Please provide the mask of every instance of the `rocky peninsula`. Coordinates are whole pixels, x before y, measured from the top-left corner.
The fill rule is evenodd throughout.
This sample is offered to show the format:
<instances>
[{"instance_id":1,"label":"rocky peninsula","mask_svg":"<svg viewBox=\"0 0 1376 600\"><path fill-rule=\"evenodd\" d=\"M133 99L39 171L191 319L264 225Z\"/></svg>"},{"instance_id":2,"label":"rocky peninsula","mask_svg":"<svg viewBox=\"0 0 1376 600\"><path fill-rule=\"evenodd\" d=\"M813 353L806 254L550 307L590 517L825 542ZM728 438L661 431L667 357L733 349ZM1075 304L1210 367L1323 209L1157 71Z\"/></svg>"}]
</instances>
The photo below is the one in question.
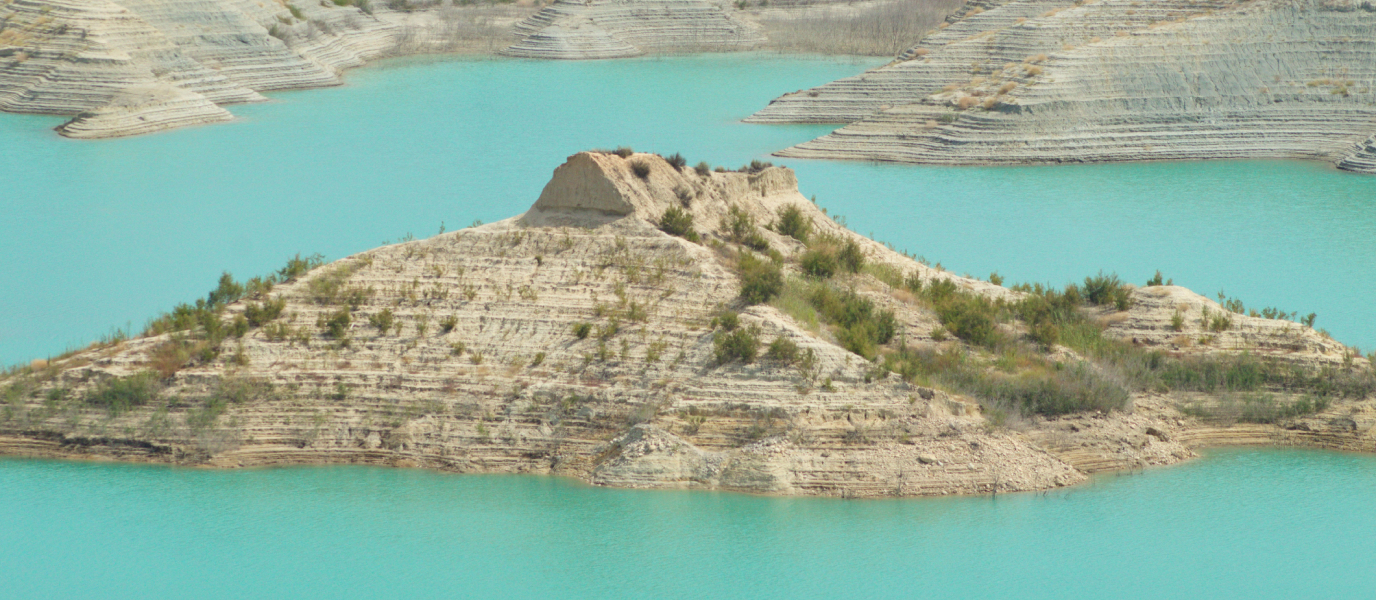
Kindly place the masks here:
<instances>
[{"instance_id":1,"label":"rocky peninsula","mask_svg":"<svg viewBox=\"0 0 1376 600\"><path fill-rule=\"evenodd\" d=\"M973 0L889 64L857 76L782 96L747 120L762 123L848 123L834 133L780 152L780 156L962 165L1201 159L1307 159L1328 161L1350 171L1374 173L1370 138L1376 131L1376 60L1370 42L1376 38L1376 11L1370 3L1347 0L1164 1L1110 0Z\"/></svg>"},{"instance_id":2,"label":"rocky peninsula","mask_svg":"<svg viewBox=\"0 0 1376 600\"><path fill-rule=\"evenodd\" d=\"M862 27L878 22L899 23L900 38L910 39L940 18L933 11L907 11L908 0L879 0L818 11L829 2L782 4L768 10L702 0L568 1L520 0L514 3L437 0L357 0L241 2L230 0L114 0L86 1L6 0L0 3L0 111L72 116L57 132L71 138L110 138L232 120L223 105L265 100L262 92L340 85L343 71L382 57L428 53L465 53L547 59L620 58L648 54L739 51L769 47L769 37L776 34L789 51L865 51L887 55L886 46L867 44L864 34L842 48L814 33L839 26Z\"/></svg>"},{"instance_id":3,"label":"rocky peninsula","mask_svg":"<svg viewBox=\"0 0 1376 600\"><path fill-rule=\"evenodd\" d=\"M1066 288L1011 286L951 274L847 230L799 193L792 170L758 163L732 171L624 149L578 153L560 166L528 212L506 220L370 250L329 264L299 257L271 277L239 282L227 275L208 297L155 319L141 336L110 340L0 375L0 454L125 460L226 468L294 464L374 464L463 472L558 474L608 486L717 489L758 493L859 497L999 493L1072 485L1098 471L1177 463L1206 445L1289 445L1376 451L1376 378L1366 357L1276 310L1248 310L1233 299L1220 303L1157 279L1139 288L1102 274Z\"/></svg>"}]
</instances>

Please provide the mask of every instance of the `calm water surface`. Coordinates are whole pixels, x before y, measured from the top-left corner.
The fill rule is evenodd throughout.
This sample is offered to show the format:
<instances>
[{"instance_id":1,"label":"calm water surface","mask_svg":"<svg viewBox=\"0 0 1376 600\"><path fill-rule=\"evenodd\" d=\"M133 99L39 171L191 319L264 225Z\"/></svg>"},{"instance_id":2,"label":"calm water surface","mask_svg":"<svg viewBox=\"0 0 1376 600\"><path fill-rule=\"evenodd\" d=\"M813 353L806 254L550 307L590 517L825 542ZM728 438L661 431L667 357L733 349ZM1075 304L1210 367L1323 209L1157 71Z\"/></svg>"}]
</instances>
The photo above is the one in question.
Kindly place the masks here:
<instances>
[{"instance_id":1,"label":"calm water surface","mask_svg":"<svg viewBox=\"0 0 1376 600\"><path fill-rule=\"evenodd\" d=\"M756 497L721 493L611 490L553 478L513 476L457 476L410 470L350 467L292 468L227 472L53 461L0 460L0 598L803 598L1035 598L1367 598L1376 587L1376 457L1301 451L1215 451L1205 460L1139 475L1099 477L1087 485L1048 493L975 498L866 501Z\"/></svg>"},{"instance_id":2,"label":"calm water surface","mask_svg":"<svg viewBox=\"0 0 1376 600\"><path fill-rule=\"evenodd\" d=\"M224 269L243 277L270 272L298 251L338 258L413 233L419 236L518 214L532 204L553 168L577 150L624 145L734 166L828 131L830 127L745 125L737 122L779 94L862 71L883 60L734 55L581 62L403 60L352 72L344 88L273 94L274 102L231 107L239 122L121 140L71 141L49 131L61 118L0 115L0 364L18 363L90 341L114 326L138 328L157 312L205 293ZM1347 343L1376 347L1376 324L1370 309L1376 291L1376 178L1341 173L1321 164L1290 162L1173 163L1012 168L941 168L786 160L799 174L803 190L857 229L959 271L984 277L996 269L1010 281L1066 282L1104 269L1141 283L1156 269L1209 296L1222 289L1251 303L1320 314L1318 323Z\"/></svg>"}]
</instances>

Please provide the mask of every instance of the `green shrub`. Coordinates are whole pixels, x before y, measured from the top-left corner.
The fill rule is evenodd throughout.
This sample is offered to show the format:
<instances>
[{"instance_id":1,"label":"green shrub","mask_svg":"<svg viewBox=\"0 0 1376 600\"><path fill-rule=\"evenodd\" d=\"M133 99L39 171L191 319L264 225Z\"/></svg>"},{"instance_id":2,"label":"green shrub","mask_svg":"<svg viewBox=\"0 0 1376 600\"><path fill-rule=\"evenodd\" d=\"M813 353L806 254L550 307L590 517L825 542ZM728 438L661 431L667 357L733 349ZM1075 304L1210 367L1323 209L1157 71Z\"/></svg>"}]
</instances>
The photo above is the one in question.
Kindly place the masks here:
<instances>
[{"instance_id":1,"label":"green shrub","mask_svg":"<svg viewBox=\"0 0 1376 600\"><path fill-rule=\"evenodd\" d=\"M739 315L736 311L724 311L712 320L712 329L720 328L727 331L734 331L739 325Z\"/></svg>"},{"instance_id":2,"label":"green shrub","mask_svg":"<svg viewBox=\"0 0 1376 600\"><path fill-rule=\"evenodd\" d=\"M160 391L159 378L154 372L142 372L131 376L109 379L99 384L84 397L86 404L104 407L113 415L117 415L131 408L147 404L156 399Z\"/></svg>"},{"instance_id":3,"label":"green shrub","mask_svg":"<svg viewBox=\"0 0 1376 600\"><path fill-rule=\"evenodd\" d=\"M766 353L767 358L789 364L796 362L799 357L799 348L796 343L782 336L775 339L768 347Z\"/></svg>"},{"instance_id":4,"label":"green shrub","mask_svg":"<svg viewBox=\"0 0 1376 600\"><path fill-rule=\"evenodd\" d=\"M634 150L632 148L625 146L621 146L616 149L613 153L620 157L624 159L630 158L634 154Z\"/></svg>"},{"instance_id":5,"label":"green shrub","mask_svg":"<svg viewBox=\"0 0 1376 600\"><path fill-rule=\"evenodd\" d=\"M451 332L456 328L459 321L456 315L450 315L440 321L441 333L443 334L447 334Z\"/></svg>"},{"instance_id":6,"label":"green shrub","mask_svg":"<svg viewBox=\"0 0 1376 600\"><path fill-rule=\"evenodd\" d=\"M238 300L243 296L244 290L243 286L235 281L230 273L224 272L221 277L217 288L209 293L207 299L207 304L213 308L218 308Z\"/></svg>"},{"instance_id":7,"label":"green shrub","mask_svg":"<svg viewBox=\"0 0 1376 600\"><path fill-rule=\"evenodd\" d=\"M395 316L389 307L382 311L369 316L369 323L380 331L381 335L385 335L388 331L392 329L396 322Z\"/></svg>"},{"instance_id":8,"label":"green shrub","mask_svg":"<svg viewBox=\"0 0 1376 600\"><path fill-rule=\"evenodd\" d=\"M572 325L573 333L577 339L586 339L591 332L592 326L589 322L577 322Z\"/></svg>"},{"instance_id":9,"label":"green shrub","mask_svg":"<svg viewBox=\"0 0 1376 600\"><path fill-rule=\"evenodd\" d=\"M732 331L719 331L714 337L714 352L717 363L722 364L734 361L739 361L743 363L751 363L756 359L760 343L758 339L758 329L753 327L739 328Z\"/></svg>"},{"instance_id":10,"label":"green shrub","mask_svg":"<svg viewBox=\"0 0 1376 600\"><path fill-rule=\"evenodd\" d=\"M698 175L702 177L706 177L710 174L712 169L711 165L704 161L699 163L695 166L695 170Z\"/></svg>"},{"instance_id":11,"label":"green shrub","mask_svg":"<svg viewBox=\"0 0 1376 600\"><path fill-rule=\"evenodd\" d=\"M865 262L864 256L859 246L854 239L847 239L840 247L837 254L837 258L839 263L843 268L851 273L859 273L864 266Z\"/></svg>"},{"instance_id":12,"label":"green shrub","mask_svg":"<svg viewBox=\"0 0 1376 600\"><path fill-rule=\"evenodd\" d=\"M687 208L691 206L694 196L691 190L682 186L680 186L675 188L675 194L681 206Z\"/></svg>"},{"instance_id":13,"label":"green shrub","mask_svg":"<svg viewBox=\"0 0 1376 600\"><path fill-rule=\"evenodd\" d=\"M825 248L811 248L800 256L800 269L809 276L820 279L826 279L832 277L839 269L839 264L834 253Z\"/></svg>"},{"instance_id":14,"label":"green shrub","mask_svg":"<svg viewBox=\"0 0 1376 600\"><path fill-rule=\"evenodd\" d=\"M351 322L350 312L346 309L341 309L326 317L323 314L324 321L323 325L325 330L326 337L337 340L342 340L346 338Z\"/></svg>"},{"instance_id":15,"label":"green shrub","mask_svg":"<svg viewBox=\"0 0 1376 600\"><path fill-rule=\"evenodd\" d=\"M999 339L996 325L997 307L984 297L971 294L958 294L949 297L933 306L943 326L953 335L969 343L981 346L992 347Z\"/></svg>"},{"instance_id":16,"label":"green shrub","mask_svg":"<svg viewBox=\"0 0 1376 600\"><path fill-rule=\"evenodd\" d=\"M780 211L778 221L774 227L776 232L793 238L806 244L811 233L812 223L796 205L790 204Z\"/></svg>"},{"instance_id":17,"label":"green shrub","mask_svg":"<svg viewBox=\"0 0 1376 600\"><path fill-rule=\"evenodd\" d=\"M246 304L243 315L247 321L249 326L255 328L259 327L278 318L282 313L286 305L285 298L268 299L260 303L250 303Z\"/></svg>"},{"instance_id":18,"label":"green shrub","mask_svg":"<svg viewBox=\"0 0 1376 600\"><path fill-rule=\"evenodd\" d=\"M756 160L752 160L748 165L742 166L739 170L739 172L754 174L774 166L771 162Z\"/></svg>"},{"instance_id":19,"label":"green shrub","mask_svg":"<svg viewBox=\"0 0 1376 600\"><path fill-rule=\"evenodd\" d=\"M664 158L669 164L671 166L677 170L681 170L686 164L686 160L679 152Z\"/></svg>"},{"instance_id":20,"label":"green shrub","mask_svg":"<svg viewBox=\"0 0 1376 600\"><path fill-rule=\"evenodd\" d=\"M761 252L768 250L768 241L760 234L752 217L737 206L733 206L728 210L728 214L724 221L722 227L726 230L728 238L732 241Z\"/></svg>"},{"instance_id":21,"label":"green shrub","mask_svg":"<svg viewBox=\"0 0 1376 600\"><path fill-rule=\"evenodd\" d=\"M693 230L693 215L689 212L683 210L676 206L670 206L661 217L658 224L658 228L668 234L684 238L697 243L699 239L697 232Z\"/></svg>"},{"instance_id":22,"label":"green shrub","mask_svg":"<svg viewBox=\"0 0 1376 600\"><path fill-rule=\"evenodd\" d=\"M280 283L286 283L294 280L323 264L323 256L319 254L314 254L303 259L299 253L287 261L286 266L276 272L275 279Z\"/></svg>"},{"instance_id":23,"label":"green shrub","mask_svg":"<svg viewBox=\"0 0 1376 600\"><path fill-rule=\"evenodd\" d=\"M1113 305L1119 310L1127 310L1130 306L1130 291L1126 285L1120 281L1116 274L1105 275L1101 271L1098 275L1085 278L1083 289L1085 300L1091 304L1098 305Z\"/></svg>"},{"instance_id":24,"label":"green shrub","mask_svg":"<svg viewBox=\"0 0 1376 600\"><path fill-rule=\"evenodd\" d=\"M819 285L813 289L810 299L822 320L838 327L836 334L839 343L848 350L870 359L876 355L877 346L889 343L897 333L897 321L892 311L876 310L872 301L849 290L843 292L824 285Z\"/></svg>"},{"instance_id":25,"label":"green shrub","mask_svg":"<svg viewBox=\"0 0 1376 600\"><path fill-rule=\"evenodd\" d=\"M740 295L743 301L749 305L766 303L782 291L784 284L783 274L779 265L771 261L761 260L750 254L743 253L738 262L741 281L741 290Z\"/></svg>"},{"instance_id":26,"label":"green shrub","mask_svg":"<svg viewBox=\"0 0 1376 600\"><path fill-rule=\"evenodd\" d=\"M635 176L642 179L647 179L651 171L651 168L649 164L640 160L638 160L631 163L632 170Z\"/></svg>"}]
</instances>

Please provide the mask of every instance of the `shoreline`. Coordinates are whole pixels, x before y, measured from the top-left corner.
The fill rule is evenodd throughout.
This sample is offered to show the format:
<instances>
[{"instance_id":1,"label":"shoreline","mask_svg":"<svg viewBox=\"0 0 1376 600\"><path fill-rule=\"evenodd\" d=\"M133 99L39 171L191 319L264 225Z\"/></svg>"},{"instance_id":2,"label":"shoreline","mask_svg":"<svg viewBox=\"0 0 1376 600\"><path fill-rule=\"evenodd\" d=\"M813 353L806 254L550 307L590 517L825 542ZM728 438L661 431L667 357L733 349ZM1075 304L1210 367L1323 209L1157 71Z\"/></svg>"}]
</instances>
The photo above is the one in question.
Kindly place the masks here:
<instances>
[{"instance_id":1,"label":"shoreline","mask_svg":"<svg viewBox=\"0 0 1376 600\"><path fill-rule=\"evenodd\" d=\"M1070 491L1092 483L1095 477L1150 472L1189 464L1208 459L1207 453L1216 450L1294 450L1311 452L1376 456L1376 446L1368 442L1365 447L1354 447L1353 443L1331 443L1335 435L1311 442L1307 436L1290 436L1288 441L1276 440L1276 436L1285 436L1287 430L1279 426L1250 424L1241 426L1201 426L1178 433L1185 439L1223 438L1200 444L1186 444L1192 455L1168 463L1117 467L1085 471L1086 478L1070 485L1007 491L958 491L954 493L898 496L867 496L776 493L718 488L617 486L597 483L575 473L531 470L503 471L468 470L418 461L411 457L380 452L360 451L326 460L312 459L245 461L239 459L256 456L258 452L247 449L224 455L216 460L200 463L179 462L161 453L137 454L119 446L75 444L0 435L0 458L16 460L46 460L81 463L155 466L173 469L225 471L354 466L419 470L442 475L501 475L551 477L568 480L587 487L647 491L683 491L724 493L769 498L828 498L850 500L911 500L954 497L968 498L1003 495L1036 494L1058 489ZM301 449L288 446L261 446L264 454L300 453ZM335 451L321 454L339 454Z\"/></svg>"}]
</instances>

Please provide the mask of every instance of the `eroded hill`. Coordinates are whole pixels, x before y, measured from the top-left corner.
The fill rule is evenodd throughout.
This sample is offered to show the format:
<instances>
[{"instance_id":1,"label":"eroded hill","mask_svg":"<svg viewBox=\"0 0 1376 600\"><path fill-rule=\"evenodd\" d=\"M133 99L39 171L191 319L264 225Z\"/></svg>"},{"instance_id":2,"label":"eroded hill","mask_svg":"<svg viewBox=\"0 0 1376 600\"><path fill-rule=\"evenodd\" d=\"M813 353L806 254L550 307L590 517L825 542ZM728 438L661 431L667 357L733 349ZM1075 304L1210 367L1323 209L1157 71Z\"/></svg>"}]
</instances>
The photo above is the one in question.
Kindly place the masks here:
<instances>
[{"instance_id":1,"label":"eroded hill","mask_svg":"<svg viewBox=\"0 0 1376 600\"><path fill-rule=\"evenodd\" d=\"M792 170L758 164L733 173L685 166L681 159L623 152L580 152L559 168L529 212L500 222L372 250L328 264L296 259L274 277L239 283L227 276L208 298L162 316L141 337L105 342L0 378L0 453L37 456L99 457L225 467L311 463L391 464L465 472L558 473L613 486L713 488L765 493L876 496L1035 490L1076 483L1092 471L1178 462L1200 445L1227 443L1294 444L1376 450L1372 373L1367 359L1298 322L1242 314L1181 288L1162 284L1136 288L1104 275L1066 289L1006 288L933 268L842 228L798 192Z\"/></svg>"}]
</instances>

